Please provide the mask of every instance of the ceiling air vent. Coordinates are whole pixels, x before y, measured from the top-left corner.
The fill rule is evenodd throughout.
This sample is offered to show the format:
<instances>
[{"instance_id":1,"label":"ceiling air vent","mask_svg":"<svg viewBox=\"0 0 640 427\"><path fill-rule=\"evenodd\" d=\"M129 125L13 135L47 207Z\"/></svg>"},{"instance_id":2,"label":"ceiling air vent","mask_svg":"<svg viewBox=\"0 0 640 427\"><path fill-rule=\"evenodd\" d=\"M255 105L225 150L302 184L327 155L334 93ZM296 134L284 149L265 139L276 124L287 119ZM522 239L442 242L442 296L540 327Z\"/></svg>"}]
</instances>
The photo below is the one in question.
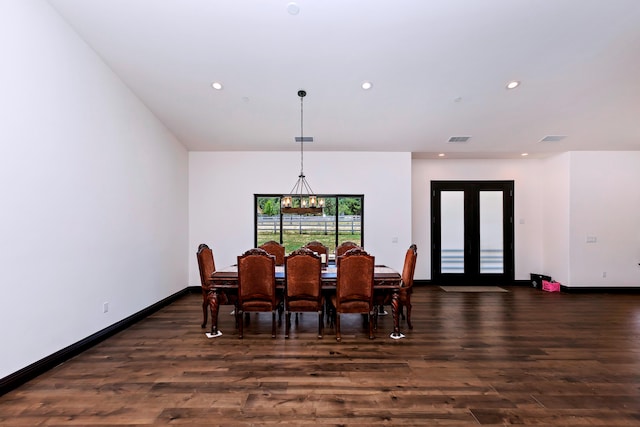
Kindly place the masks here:
<instances>
[{"instance_id":1,"label":"ceiling air vent","mask_svg":"<svg viewBox=\"0 0 640 427\"><path fill-rule=\"evenodd\" d=\"M471 137L472 136L451 136L448 140L447 142L450 143L464 143L468 142Z\"/></svg>"},{"instance_id":2,"label":"ceiling air vent","mask_svg":"<svg viewBox=\"0 0 640 427\"><path fill-rule=\"evenodd\" d=\"M541 139L539 142L557 142L562 140L567 137L565 136L567 135L548 135Z\"/></svg>"}]
</instances>

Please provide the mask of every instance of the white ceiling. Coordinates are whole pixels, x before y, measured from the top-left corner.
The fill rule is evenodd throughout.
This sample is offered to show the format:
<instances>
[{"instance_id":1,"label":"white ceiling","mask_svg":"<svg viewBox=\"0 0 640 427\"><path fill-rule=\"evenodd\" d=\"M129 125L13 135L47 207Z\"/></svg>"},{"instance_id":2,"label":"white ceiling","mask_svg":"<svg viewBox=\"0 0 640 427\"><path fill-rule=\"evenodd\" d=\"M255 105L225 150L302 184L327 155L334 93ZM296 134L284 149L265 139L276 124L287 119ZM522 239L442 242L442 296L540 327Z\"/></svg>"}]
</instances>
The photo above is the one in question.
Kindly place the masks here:
<instances>
[{"instance_id":1,"label":"white ceiling","mask_svg":"<svg viewBox=\"0 0 640 427\"><path fill-rule=\"evenodd\" d=\"M49 0L52 5L189 150L226 150L277 151L300 150L293 138L301 133L299 88L309 93L304 99L304 135L316 139L305 150L340 151L411 151L415 157L431 157L443 152L454 158L515 157L526 151L534 157L553 152L580 150L640 150L640 0L298 0L299 14L289 14L286 0ZM549 143L538 142L547 135L567 135L562 141ZM472 136L466 144L446 143L451 136ZM509 80L521 80L521 86L513 91L504 88ZM360 86L363 81L373 81L373 89L365 92ZM215 80L225 85L220 92L210 88Z\"/></svg>"}]
</instances>

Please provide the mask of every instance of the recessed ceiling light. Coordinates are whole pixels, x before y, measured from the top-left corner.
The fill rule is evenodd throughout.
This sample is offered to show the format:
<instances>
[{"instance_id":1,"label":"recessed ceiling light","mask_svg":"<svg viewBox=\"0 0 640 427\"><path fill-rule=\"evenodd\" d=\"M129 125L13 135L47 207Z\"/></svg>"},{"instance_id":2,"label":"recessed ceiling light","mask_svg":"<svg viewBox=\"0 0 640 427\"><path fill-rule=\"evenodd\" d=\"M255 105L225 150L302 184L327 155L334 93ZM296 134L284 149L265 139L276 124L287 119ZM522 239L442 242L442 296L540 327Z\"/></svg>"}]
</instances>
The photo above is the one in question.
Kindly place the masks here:
<instances>
[{"instance_id":1,"label":"recessed ceiling light","mask_svg":"<svg viewBox=\"0 0 640 427\"><path fill-rule=\"evenodd\" d=\"M438 157L445 157L445 153L440 153L439 152Z\"/></svg>"},{"instance_id":2,"label":"recessed ceiling light","mask_svg":"<svg viewBox=\"0 0 640 427\"><path fill-rule=\"evenodd\" d=\"M299 6L296 2L291 2L287 4L287 10L289 14L294 15L298 15L300 11L300 7Z\"/></svg>"},{"instance_id":3,"label":"recessed ceiling light","mask_svg":"<svg viewBox=\"0 0 640 427\"><path fill-rule=\"evenodd\" d=\"M362 89L367 90L371 89L373 85L371 82L367 81L366 81L361 84Z\"/></svg>"},{"instance_id":4,"label":"recessed ceiling light","mask_svg":"<svg viewBox=\"0 0 640 427\"><path fill-rule=\"evenodd\" d=\"M513 89L519 86L520 85L520 81L510 81L506 86L507 89Z\"/></svg>"},{"instance_id":5,"label":"recessed ceiling light","mask_svg":"<svg viewBox=\"0 0 640 427\"><path fill-rule=\"evenodd\" d=\"M223 86L221 83L217 82L213 82L212 85L213 88L217 90L222 90Z\"/></svg>"},{"instance_id":6,"label":"recessed ceiling light","mask_svg":"<svg viewBox=\"0 0 640 427\"><path fill-rule=\"evenodd\" d=\"M521 156L524 157L528 156L530 154L528 153L524 152L526 153L521 153Z\"/></svg>"}]
</instances>

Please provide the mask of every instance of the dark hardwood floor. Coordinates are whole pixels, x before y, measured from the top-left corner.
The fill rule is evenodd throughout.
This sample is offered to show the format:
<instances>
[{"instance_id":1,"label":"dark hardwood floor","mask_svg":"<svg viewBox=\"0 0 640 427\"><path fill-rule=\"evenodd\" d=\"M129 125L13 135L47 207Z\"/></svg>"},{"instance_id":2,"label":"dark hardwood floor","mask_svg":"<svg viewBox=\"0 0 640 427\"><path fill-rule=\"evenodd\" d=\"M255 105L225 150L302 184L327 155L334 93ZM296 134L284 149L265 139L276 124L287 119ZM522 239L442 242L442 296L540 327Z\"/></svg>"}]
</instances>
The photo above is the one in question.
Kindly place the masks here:
<instances>
[{"instance_id":1,"label":"dark hardwood floor","mask_svg":"<svg viewBox=\"0 0 640 427\"><path fill-rule=\"evenodd\" d=\"M326 328L323 340L316 339L316 315L306 313L298 326L292 325L292 338L285 341L283 324L276 340L270 338L270 315L253 314L243 340L237 339L229 306L223 306L220 316L222 337L207 340L201 328L200 294L189 294L151 316L0 398L0 425L150 425L173 424L214 425L364 425L492 425L527 424L565 426L640 426L640 295L606 294L551 294L524 287L507 288L509 293L451 293L432 286L415 288L412 332L402 323L405 340L390 340L391 316L381 317L376 339L369 341L359 316L345 317L342 325L343 343L336 343L333 330Z\"/></svg>"}]
</instances>

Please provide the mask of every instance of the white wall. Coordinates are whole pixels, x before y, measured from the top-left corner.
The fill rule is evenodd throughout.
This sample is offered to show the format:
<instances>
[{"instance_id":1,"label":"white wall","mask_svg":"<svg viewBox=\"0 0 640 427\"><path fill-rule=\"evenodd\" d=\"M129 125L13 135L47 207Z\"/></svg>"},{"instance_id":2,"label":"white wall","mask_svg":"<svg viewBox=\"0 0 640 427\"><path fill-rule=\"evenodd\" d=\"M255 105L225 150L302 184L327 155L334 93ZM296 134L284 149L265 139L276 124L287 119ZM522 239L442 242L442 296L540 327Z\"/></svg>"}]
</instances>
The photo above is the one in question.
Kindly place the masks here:
<instances>
[{"instance_id":1,"label":"white wall","mask_svg":"<svg viewBox=\"0 0 640 427\"><path fill-rule=\"evenodd\" d=\"M412 238L419 248L419 254L415 274L415 280L431 280L431 257L430 244L431 240L430 219L431 199L429 195L431 182L437 180L514 180L515 248L515 280L529 280L529 273L543 272L541 235L543 230L542 203L542 189L540 185L541 161L533 159L495 160L412 159L412 170L413 227Z\"/></svg>"},{"instance_id":2,"label":"white wall","mask_svg":"<svg viewBox=\"0 0 640 427\"><path fill-rule=\"evenodd\" d=\"M543 192L543 196L540 201L540 211L542 215L543 230L541 234L542 250L537 256L541 261L540 268L531 272L537 272L550 276L555 280L567 286L571 285L570 274L570 260L569 256L571 251L569 235L570 235L570 153L565 153L551 157L541 162L541 168L539 174L539 182Z\"/></svg>"},{"instance_id":3,"label":"white wall","mask_svg":"<svg viewBox=\"0 0 640 427\"><path fill-rule=\"evenodd\" d=\"M555 155L545 159L497 160L436 160L416 159L412 160L413 239L420 247L428 249L431 240L429 223L430 213L429 189L431 180L515 180L515 280L528 280L530 272L548 274L567 287L640 287L640 185L640 152L573 152ZM417 279L430 279L430 252L423 250L420 255L415 274ZM596 242L587 244L587 237L595 238Z\"/></svg>"},{"instance_id":4,"label":"white wall","mask_svg":"<svg viewBox=\"0 0 640 427\"><path fill-rule=\"evenodd\" d=\"M571 152L570 157L570 218L569 235L571 251L570 256L570 284L577 286L617 287L632 286L640 286L640 209L640 152ZM587 244L587 237L595 238L595 242Z\"/></svg>"},{"instance_id":5,"label":"white wall","mask_svg":"<svg viewBox=\"0 0 640 427\"><path fill-rule=\"evenodd\" d=\"M234 264L236 257L254 245L253 194L279 194L288 193L294 184L300 171L300 152L190 152L189 157L189 198L190 284L196 286L200 285L195 253L199 243L207 243L213 250L217 267ZM304 158L304 172L313 190L320 194L364 194L364 247L376 257L376 262L401 269L405 252L411 243L411 153L321 152L306 152ZM396 243L391 243L394 237L398 238Z\"/></svg>"},{"instance_id":6,"label":"white wall","mask_svg":"<svg viewBox=\"0 0 640 427\"><path fill-rule=\"evenodd\" d=\"M0 353L0 379L133 314L184 288L187 284L188 222L188 157L185 149L64 22L46 2L33 0L5 0L0 3L0 49L2 53L0 111L0 256L0 320L3 349ZM103 313L103 302L109 302L109 312Z\"/></svg>"}]
</instances>

